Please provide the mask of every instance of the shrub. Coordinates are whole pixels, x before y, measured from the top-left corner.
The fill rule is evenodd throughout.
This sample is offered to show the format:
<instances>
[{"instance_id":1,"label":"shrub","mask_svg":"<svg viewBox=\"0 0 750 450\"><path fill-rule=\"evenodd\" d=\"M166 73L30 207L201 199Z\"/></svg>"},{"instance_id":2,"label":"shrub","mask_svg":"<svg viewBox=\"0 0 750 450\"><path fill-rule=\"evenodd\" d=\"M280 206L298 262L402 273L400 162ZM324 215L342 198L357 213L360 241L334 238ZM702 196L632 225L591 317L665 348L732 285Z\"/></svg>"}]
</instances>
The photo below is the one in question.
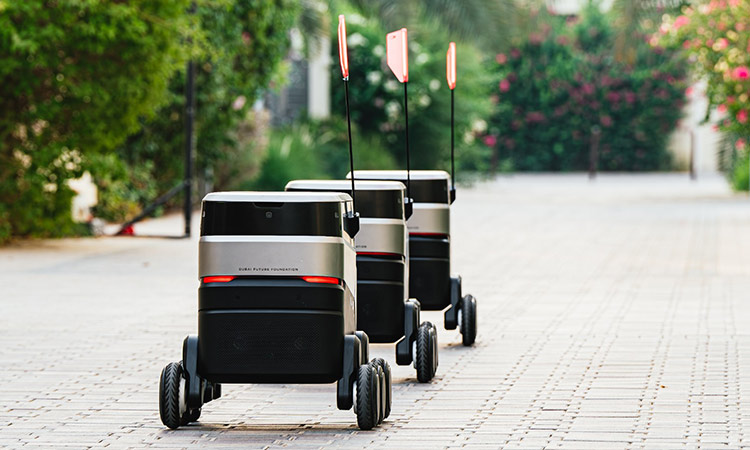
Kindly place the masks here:
<instances>
[{"instance_id":1,"label":"shrub","mask_svg":"<svg viewBox=\"0 0 750 450\"><path fill-rule=\"evenodd\" d=\"M73 2L52 2L44 0L0 2L0 206L0 242L10 236L59 236L76 232L81 228L72 223L70 202L73 194L66 181L81 174L86 157L109 151L139 127L139 117L150 114L164 99L166 85L175 68L182 65L181 38L187 24L185 15L189 0L136 0L128 2L104 2L96 0L81 0Z\"/></svg>"},{"instance_id":2,"label":"shrub","mask_svg":"<svg viewBox=\"0 0 750 450\"><path fill-rule=\"evenodd\" d=\"M240 187L246 189L269 190L283 190L287 182L296 179L342 179L350 169L346 123L339 118L330 120L320 121L309 120L287 127L275 130L271 134L269 145L257 177ZM393 158L384 148L377 137L369 136L362 137L355 127L353 133L353 142L355 169L393 169L396 165Z\"/></svg>"},{"instance_id":3,"label":"shrub","mask_svg":"<svg viewBox=\"0 0 750 450\"><path fill-rule=\"evenodd\" d=\"M599 167L603 170L660 170L670 168L670 158L666 148L670 134L679 120L684 102L685 78L685 64L674 52L649 47L644 36L632 36L640 40L633 62L618 61L614 54L614 33L610 18L602 13L595 4L589 4L578 23L540 13L537 19L540 25L507 54L498 54L491 64L497 75L493 99L497 104L485 142L497 152L495 157L518 170L582 170L588 167L589 151L593 127L600 129L600 152Z\"/></svg>"},{"instance_id":4,"label":"shrub","mask_svg":"<svg viewBox=\"0 0 750 450\"><path fill-rule=\"evenodd\" d=\"M744 152L742 155L738 155L737 159L733 165L730 175L731 184L734 189L740 191L748 191L750 180L750 161L748 152Z\"/></svg>"},{"instance_id":5,"label":"shrub","mask_svg":"<svg viewBox=\"0 0 750 450\"><path fill-rule=\"evenodd\" d=\"M297 17L298 3L293 0L226 0L217 2L199 2L195 16L199 46L196 56L195 89L196 100L195 121L196 166L207 171L237 159L237 151L248 150L248 143L241 141L236 130L243 126L256 98L279 72L280 64L289 47L289 31ZM169 101L150 120L144 121L141 131L131 136L123 146L118 149L118 154L133 167L147 163L152 163L151 175L157 182L157 191L162 193L173 187L184 175L185 72L180 70L171 81L168 91Z\"/></svg>"},{"instance_id":6,"label":"shrub","mask_svg":"<svg viewBox=\"0 0 750 450\"><path fill-rule=\"evenodd\" d=\"M90 158L87 166L92 172L97 174L96 183L98 190L98 201L92 212L95 216L104 220L115 222L123 222L131 219L140 213L143 204L157 195L156 183L151 174L153 164L148 163L131 167L126 164L113 153L102 155L96 155Z\"/></svg>"},{"instance_id":7,"label":"shrub","mask_svg":"<svg viewBox=\"0 0 750 450\"><path fill-rule=\"evenodd\" d=\"M693 67L697 76L706 79L708 87L709 110L716 109L720 116L718 128L732 139L734 145L729 146L734 156L730 158L740 165L728 167L733 180L747 172L747 159L750 152L750 98L748 94L750 90L750 2L735 0L713 0L709 2L703 2L693 8L683 8L683 14L676 17L665 16L659 33L652 38L653 44L662 44L674 49L683 49L693 63ZM747 181L740 180L732 183L737 189L747 189Z\"/></svg>"}]
</instances>

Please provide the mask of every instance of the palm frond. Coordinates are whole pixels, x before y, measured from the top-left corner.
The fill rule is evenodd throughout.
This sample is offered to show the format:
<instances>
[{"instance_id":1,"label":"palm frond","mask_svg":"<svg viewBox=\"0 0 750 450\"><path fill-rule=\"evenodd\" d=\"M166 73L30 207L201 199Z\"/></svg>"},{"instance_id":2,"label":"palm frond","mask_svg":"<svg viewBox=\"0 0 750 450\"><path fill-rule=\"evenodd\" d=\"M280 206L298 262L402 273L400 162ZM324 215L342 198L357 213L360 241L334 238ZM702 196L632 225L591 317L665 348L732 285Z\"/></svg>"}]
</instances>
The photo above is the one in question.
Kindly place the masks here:
<instances>
[{"instance_id":1,"label":"palm frond","mask_svg":"<svg viewBox=\"0 0 750 450\"><path fill-rule=\"evenodd\" d=\"M329 36L330 26L330 15L328 2L323 0L300 0L300 13L297 22L297 27L304 39L306 47L306 51L316 53L319 49L320 39Z\"/></svg>"},{"instance_id":2,"label":"palm frond","mask_svg":"<svg viewBox=\"0 0 750 450\"><path fill-rule=\"evenodd\" d=\"M378 16L386 27L395 29L415 22L418 17L422 15L435 20L458 39L469 40L486 49L499 50L506 46L513 34L515 12L517 8L515 0L418 0L414 1L392 0L352 0L353 4L364 11Z\"/></svg>"}]
</instances>

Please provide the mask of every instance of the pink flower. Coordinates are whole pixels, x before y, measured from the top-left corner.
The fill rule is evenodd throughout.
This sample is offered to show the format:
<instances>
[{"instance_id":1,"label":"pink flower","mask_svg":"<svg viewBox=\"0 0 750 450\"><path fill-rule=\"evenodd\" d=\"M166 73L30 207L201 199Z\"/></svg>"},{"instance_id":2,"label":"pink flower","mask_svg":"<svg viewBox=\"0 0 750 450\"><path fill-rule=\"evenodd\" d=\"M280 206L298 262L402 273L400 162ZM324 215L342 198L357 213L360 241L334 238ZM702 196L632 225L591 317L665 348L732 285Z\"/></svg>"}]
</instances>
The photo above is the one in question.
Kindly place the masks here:
<instances>
[{"instance_id":1,"label":"pink flower","mask_svg":"<svg viewBox=\"0 0 750 450\"><path fill-rule=\"evenodd\" d=\"M691 86L687 88L685 92L686 96L689 96L693 94L694 88L695 87Z\"/></svg>"},{"instance_id":2,"label":"pink flower","mask_svg":"<svg viewBox=\"0 0 750 450\"><path fill-rule=\"evenodd\" d=\"M497 144L497 140L496 136L492 135L488 135L483 138L483 140L484 144L489 147L493 147Z\"/></svg>"},{"instance_id":3,"label":"pink flower","mask_svg":"<svg viewBox=\"0 0 750 450\"><path fill-rule=\"evenodd\" d=\"M611 91L607 93L607 100L611 103L615 103L619 102L620 98L620 94L619 93L614 91Z\"/></svg>"},{"instance_id":4,"label":"pink flower","mask_svg":"<svg viewBox=\"0 0 750 450\"><path fill-rule=\"evenodd\" d=\"M501 92L507 92L509 91L511 86L509 81L507 79L503 79L499 84L499 88Z\"/></svg>"},{"instance_id":5,"label":"pink flower","mask_svg":"<svg viewBox=\"0 0 750 450\"><path fill-rule=\"evenodd\" d=\"M718 112L722 114L726 113L727 109L727 108L726 104L719 104L717 108Z\"/></svg>"},{"instance_id":6,"label":"pink flower","mask_svg":"<svg viewBox=\"0 0 750 450\"><path fill-rule=\"evenodd\" d=\"M520 57L521 53L519 49L513 48L510 53L512 58L516 59Z\"/></svg>"},{"instance_id":7,"label":"pink flower","mask_svg":"<svg viewBox=\"0 0 750 450\"><path fill-rule=\"evenodd\" d=\"M526 114L526 121L531 124L544 122L546 119L545 115L542 113L537 111L533 111Z\"/></svg>"},{"instance_id":8,"label":"pink flower","mask_svg":"<svg viewBox=\"0 0 750 450\"><path fill-rule=\"evenodd\" d=\"M748 119L748 112L745 110L741 110L737 113L736 118L739 123L743 124L747 123Z\"/></svg>"},{"instance_id":9,"label":"pink flower","mask_svg":"<svg viewBox=\"0 0 750 450\"><path fill-rule=\"evenodd\" d=\"M717 51L722 50L728 47L729 44L727 39L725 38L719 38L721 39L717 40L713 48Z\"/></svg>"},{"instance_id":10,"label":"pink flower","mask_svg":"<svg viewBox=\"0 0 750 450\"><path fill-rule=\"evenodd\" d=\"M746 143L745 139L741 138L735 142L735 148L738 150L743 150L746 144Z\"/></svg>"},{"instance_id":11,"label":"pink flower","mask_svg":"<svg viewBox=\"0 0 750 450\"><path fill-rule=\"evenodd\" d=\"M687 16L681 15L676 18L674 23L673 26L675 30L679 30L680 28L689 24L690 20Z\"/></svg>"},{"instance_id":12,"label":"pink flower","mask_svg":"<svg viewBox=\"0 0 750 450\"><path fill-rule=\"evenodd\" d=\"M251 38L250 34L246 31L243 31L241 35L243 43L247 46L250 42Z\"/></svg>"},{"instance_id":13,"label":"pink flower","mask_svg":"<svg viewBox=\"0 0 750 450\"><path fill-rule=\"evenodd\" d=\"M601 124L605 127L609 127L613 124L613 120L607 115L603 115L600 120Z\"/></svg>"},{"instance_id":14,"label":"pink flower","mask_svg":"<svg viewBox=\"0 0 750 450\"><path fill-rule=\"evenodd\" d=\"M745 66L742 66L735 68L733 72L733 77L736 79L742 79L742 80L750 78L750 69L747 69L749 68Z\"/></svg>"},{"instance_id":15,"label":"pink flower","mask_svg":"<svg viewBox=\"0 0 750 450\"><path fill-rule=\"evenodd\" d=\"M507 61L507 57L504 53L500 53L496 55L496 62L499 64L505 64Z\"/></svg>"},{"instance_id":16,"label":"pink flower","mask_svg":"<svg viewBox=\"0 0 750 450\"><path fill-rule=\"evenodd\" d=\"M245 106L246 102L246 97L241 95L234 100L232 104L232 108L235 110L239 110L241 109Z\"/></svg>"}]
</instances>

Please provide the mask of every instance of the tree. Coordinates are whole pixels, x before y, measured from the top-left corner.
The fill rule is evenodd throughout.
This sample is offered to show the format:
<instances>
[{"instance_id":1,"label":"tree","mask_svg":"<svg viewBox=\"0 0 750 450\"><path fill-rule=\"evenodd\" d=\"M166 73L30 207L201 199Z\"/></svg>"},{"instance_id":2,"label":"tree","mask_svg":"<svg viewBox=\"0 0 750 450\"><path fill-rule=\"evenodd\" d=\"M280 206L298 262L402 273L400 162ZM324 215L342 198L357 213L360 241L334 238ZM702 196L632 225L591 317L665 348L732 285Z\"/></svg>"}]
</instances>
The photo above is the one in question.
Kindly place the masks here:
<instances>
[{"instance_id":1,"label":"tree","mask_svg":"<svg viewBox=\"0 0 750 450\"><path fill-rule=\"evenodd\" d=\"M232 158L239 152L248 152L248 148L238 141L237 130L258 96L279 74L280 62L287 52L289 44L289 30L294 24L299 10L295 0L231 0L231 1L199 3L196 13L200 51L196 65L196 148L197 166L202 169L210 168ZM118 153L130 166L131 172L150 163L150 177L157 182L152 192L163 192L173 186L183 173L184 73L180 71L171 81L168 91L169 102L148 120L144 121L141 131L133 135L118 149ZM132 210L132 205L112 203L113 207L109 211L98 210L100 214L112 219L121 219ZM130 195L131 202L142 203L151 199ZM131 186L130 192L138 192L135 186Z\"/></svg>"},{"instance_id":2,"label":"tree","mask_svg":"<svg viewBox=\"0 0 750 450\"><path fill-rule=\"evenodd\" d=\"M435 21L455 39L477 43L483 49L501 50L513 35L517 5L516 0L424 0L412 1L390 0L351 0L352 3L362 10L365 14L377 16L385 28L391 30L403 27L407 24L418 23L424 18Z\"/></svg>"},{"instance_id":3,"label":"tree","mask_svg":"<svg viewBox=\"0 0 750 450\"><path fill-rule=\"evenodd\" d=\"M408 93L410 149L412 168L433 169L449 167L450 143L450 93L445 78L446 53L451 37L433 20L423 19L409 28L409 78ZM403 100L403 87L390 72L385 63L385 30L377 19L367 19L352 13L347 24L350 70L351 108L352 120L365 136L381 136L386 147L402 168L405 160L405 142ZM483 157L480 153L487 149L474 140L474 128L487 125L482 119L488 117L491 107L489 95L490 78L481 63L481 57L472 45L458 43L458 75L455 107L457 155L466 169L481 169ZM338 64L331 66L332 87L332 105L338 105L338 112L343 114L344 96ZM332 58L336 61L338 49L334 47Z\"/></svg>"},{"instance_id":4,"label":"tree","mask_svg":"<svg viewBox=\"0 0 750 450\"><path fill-rule=\"evenodd\" d=\"M70 213L71 191L65 182L80 173L84 159L89 156L106 152L122 142L128 134L138 129L139 118L150 115L165 100L166 86L175 69L185 64L182 42L189 25L185 13L189 0L133 0L129 2L27 0L0 3L0 242L11 236L52 236L70 233L73 229Z\"/></svg>"}]
</instances>

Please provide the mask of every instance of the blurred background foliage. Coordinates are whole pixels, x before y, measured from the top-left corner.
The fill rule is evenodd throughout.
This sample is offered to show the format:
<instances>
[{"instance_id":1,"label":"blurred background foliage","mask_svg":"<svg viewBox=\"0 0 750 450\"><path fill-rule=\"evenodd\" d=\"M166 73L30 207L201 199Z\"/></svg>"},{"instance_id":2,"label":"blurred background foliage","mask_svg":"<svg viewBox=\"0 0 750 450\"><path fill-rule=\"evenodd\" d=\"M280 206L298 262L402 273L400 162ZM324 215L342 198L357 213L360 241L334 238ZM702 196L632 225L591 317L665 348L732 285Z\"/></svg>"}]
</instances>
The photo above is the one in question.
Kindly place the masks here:
<instances>
[{"instance_id":1,"label":"blurred background foliage","mask_svg":"<svg viewBox=\"0 0 750 450\"><path fill-rule=\"evenodd\" d=\"M348 45L350 52L350 82L352 119L364 135L373 141L380 137L381 144L398 163L398 168L405 168L404 88L392 74L385 61L386 55L384 37L387 32L376 19L367 19L357 14L350 14L347 19ZM426 19L409 28L409 75L408 92L410 153L412 167L419 169L449 168L450 146L450 92L445 77L446 51L451 38L437 22ZM490 111L489 92L490 75L483 68L479 52L469 45L462 45L457 52L458 80L456 94L456 134L461 153L460 162L463 168L486 170L486 151L474 137L472 127L481 127L478 123L488 117ZM339 69L337 65L331 67L332 109L340 114L344 108L344 90ZM364 147L358 142L354 142L358 152ZM337 59L337 47L331 57ZM344 123L343 115L337 114Z\"/></svg>"},{"instance_id":2,"label":"blurred background foliage","mask_svg":"<svg viewBox=\"0 0 750 450\"><path fill-rule=\"evenodd\" d=\"M62 236L82 231L71 219L72 192L66 181L80 175L89 157L110 151L139 128L141 119L150 117L167 100L167 86L176 69L182 66L187 55L181 43L190 27L190 19L185 15L188 0L140 0L113 3L94 0L64 1L26 0L0 3L0 242L12 236Z\"/></svg>"},{"instance_id":3,"label":"blurred background foliage","mask_svg":"<svg viewBox=\"0 0 750 450\"><path fill-rule=\"evenodd\" d=\"M603 170L632 171L637 170L665 170L671 167L667 146L671 131L676 127L684 104L687 72L686 62L679 52L650 47L643 29L631 35L631 57L620 59L617 50L618 33L612 16L604 13L592 2L576 19L551 15L546 10L532 11L527 22L533 25L529 34L521 38L509 52L497 54L489 69L496 74L493 98L496 104L486 141L494 150L500 166L527 171L557 171L586 170L589 166L589 153L595 127L599 132L599 168Z\"/></svg>"},{"instance_id":4,"label":"blurred background foliage","mask_svg":"<svg viewBox=\"0 0 750 450\"><path fill-rule=\"evenodd\" d=\"M748 190L748 161L750 157L750 0L716 0L708 2L698 2L692 7L684 7L677 14L663 16L658 32L653 38L654 42L672 49L682 51L691 59L694 76L706 80L708 103L705 120L711 120L711 112L717 113L716 127L723 132L724 139L720 149L721 162L728 173L732 184L737 190Z\"/></svg>"},{"instance_id":5,"label":"blurred background foliage","mask_svg":"<svg viewBox=\"0 0 750 450\"><path fill-rule=\"evenodd\" d=\"M502 170L585 170L593 126L601 128L602 170L670 170L667 139L680 117L688 74L683 48L652 42L651 34L690 4L705 4L704 0L615 0L611 11L602 14L595 0L579 14L568 16L555 13L555 0L224 0L136 0L125 2L34 0L0 3L0 243L12 236L59 236L86 232L70 217L72 192L67 181L89 171L97 184L99 199L94 215L109 221L124 221L138 214L146 204L181 182L183 173L185 64L191 58L196 65L196 165L200 192L213 189L280 189L293 178L340 178L349 170L342 82L336 62L336 14L347 14L356 168L404 168L403 89L385 65L384 34L404 26L409 28L410 56L409 108L412 161L414 168L448 169L450 142L450 93L445 80L445 53L450 40L458 43L458 83L456 91L456 140L458 173L487 175ZM303 39L303 56L317 55L324 37L331 38L330 118L313 119L302 113L293 123L276 125L263 105L268 93L284 85L292 72L292 38L296 35ZM728 153L728 160L740 161L746 153ZM176 198L164 208L174 207L181 199Z\"/></svg>"}]
</instances>

